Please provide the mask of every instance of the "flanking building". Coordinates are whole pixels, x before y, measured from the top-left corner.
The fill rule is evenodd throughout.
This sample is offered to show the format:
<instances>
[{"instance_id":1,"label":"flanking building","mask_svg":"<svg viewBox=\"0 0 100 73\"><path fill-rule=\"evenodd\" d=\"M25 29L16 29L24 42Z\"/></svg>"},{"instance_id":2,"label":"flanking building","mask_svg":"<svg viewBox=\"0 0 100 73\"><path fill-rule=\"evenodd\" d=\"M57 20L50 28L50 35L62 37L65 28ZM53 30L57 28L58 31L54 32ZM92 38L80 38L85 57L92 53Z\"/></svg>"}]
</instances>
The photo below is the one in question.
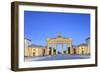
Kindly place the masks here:
<instances>
[{"instance_id":1,"label":"flanking building","mask_svg":"<svg viewBox=\"0 0 100 73\"><path fill-rule=\"evenodd\" d=\"M74 54L81 55L90 55L90 38L88 37L85 41L87 42L77 45L78 46L72 45L72 48L68 49L70 48L67 48L67 52L64 54L69 54L76 55Z\"/></svg>"},{"instance_id":2,"label":"flanking building","mask_svg":"<svg viewBox=\"0 0 100 73\"><path fill-rule=\"evenodd\" d=\"M78 45L76 50L77 52L77 54L82 55L86 55L90 52L87 51L91 48L88 48L88 45L84 43L79 45Z\"/></svg>"},{"instance_id":3,"label":"flanking building","mask_svg":"<svg viewBox=\"0 0 100 73\"><path fill-rule=\"evenodd\" d=\"M33 44L29 46L27 50L27 56L43 56L45 53L45 47L44 46L36 45Z\"/></svg>"},{"instance_id":4,"label":"flanking building","mask_svg":"<svg viewBox=\"0 0 100 73\"><path fill-rule=\"evenodd\" d=\"M42 56L47 56L52 55L52 48L50 46L49 50L46 46L37 45L34 44L30 45L26 50L26 52L27 56L25 57L29 57ZM54 50L54 52L55 52L55 51Z\"/></svg>"},{"instance_id":5,"label":"flanking building","mask_svg":"<svg viewBox=\"0 0 100 73\"><path fill-rule=\"evenodd\" d=\"M86 55L90 55L90 37L88 37L88 39L87 37L85 41L87 42L79 45L78 44L78 48L77 51L78 49L78 54Z\"/></svg>"}]
</instances>

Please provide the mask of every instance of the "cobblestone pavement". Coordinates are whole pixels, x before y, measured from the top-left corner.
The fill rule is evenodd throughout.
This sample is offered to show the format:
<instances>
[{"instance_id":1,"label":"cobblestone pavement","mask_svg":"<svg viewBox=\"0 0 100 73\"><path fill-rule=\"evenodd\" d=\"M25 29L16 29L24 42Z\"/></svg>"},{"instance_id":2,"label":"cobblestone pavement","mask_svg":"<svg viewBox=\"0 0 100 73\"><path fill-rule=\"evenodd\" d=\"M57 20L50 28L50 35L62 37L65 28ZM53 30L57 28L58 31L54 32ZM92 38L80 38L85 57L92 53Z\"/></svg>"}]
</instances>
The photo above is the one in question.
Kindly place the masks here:
<instances>
[{"instance_id":1,"label":"cobblestone pavement","mask_svg":"<svg viewBox=\"0 0 100 73\"><path fill-rule=\"evenodd\" d=\"M91 57L88 55L70 55L66 54L68 55L64 55L58 54L60 55L47 56L35 57L25 57L25 60L26 62L31 61L44 61L57 60L65 60L78 59L87 59Z\"/></svg>"}]
</instances>

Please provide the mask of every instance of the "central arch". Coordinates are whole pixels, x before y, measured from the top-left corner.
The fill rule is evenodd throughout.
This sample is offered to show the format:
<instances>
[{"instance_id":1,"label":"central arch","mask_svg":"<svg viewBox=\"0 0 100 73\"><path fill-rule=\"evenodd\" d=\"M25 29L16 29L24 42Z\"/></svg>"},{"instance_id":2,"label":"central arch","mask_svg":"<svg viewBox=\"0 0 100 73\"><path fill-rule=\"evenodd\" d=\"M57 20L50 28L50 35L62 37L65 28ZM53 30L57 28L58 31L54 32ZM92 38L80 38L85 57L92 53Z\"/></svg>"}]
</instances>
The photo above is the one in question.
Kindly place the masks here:
<instances>
[{"instance_id":1,"label":"central arch","mask_svg":"<svg viewBox=\"0 0 100 73\"><path fill-rule=\"evenodd\" d=\"M64 44L68 45L67 46L66 51L67 53L70 53L70 49L72 48L72 38L67 38L63 37L59 34L56 38L47 38L47 49L51 48L51 55L54 55L54 46L56 50L57 50L58 47L56 46L59 44L63 45L62 46L62 54L66 53L63 51L65 51L64 48ZM68 52L67 51L67 47L69 50L69 52ZM56 51L56 55L57 54L59 53Z\"/></svg>"}]
</instances>

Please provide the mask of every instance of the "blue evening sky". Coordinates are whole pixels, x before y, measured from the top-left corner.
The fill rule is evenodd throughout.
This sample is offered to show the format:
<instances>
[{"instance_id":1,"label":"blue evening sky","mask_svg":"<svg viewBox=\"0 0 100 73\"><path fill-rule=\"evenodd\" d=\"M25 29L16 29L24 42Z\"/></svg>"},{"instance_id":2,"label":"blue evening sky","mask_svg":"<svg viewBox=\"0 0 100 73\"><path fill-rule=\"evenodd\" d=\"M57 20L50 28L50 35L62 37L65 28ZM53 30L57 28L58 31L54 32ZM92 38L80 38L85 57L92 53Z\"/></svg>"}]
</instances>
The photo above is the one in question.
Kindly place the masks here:
<instances>
[{"instance_id":1,"label":"blue evening sky","mask_svg":"<svg viewBox=\"0 0 100 73\"><path fill-rule=\"evenodd\" d=\"M90 36L90 14L85 14L73 13L69 13L53 12L47 12L31 11L24 11L24 21L25 25L24 28L24 32L25 38L27 38L33 41L31 42L34 44L41 45L45 46L46 44L46 38L53 38L57 37L58 33L62 33L60 34L64 37L71 37L73 40L73 44L76 45L81 44L79 43L84 43L86 38Z\"/></svg>"}]
</instances>

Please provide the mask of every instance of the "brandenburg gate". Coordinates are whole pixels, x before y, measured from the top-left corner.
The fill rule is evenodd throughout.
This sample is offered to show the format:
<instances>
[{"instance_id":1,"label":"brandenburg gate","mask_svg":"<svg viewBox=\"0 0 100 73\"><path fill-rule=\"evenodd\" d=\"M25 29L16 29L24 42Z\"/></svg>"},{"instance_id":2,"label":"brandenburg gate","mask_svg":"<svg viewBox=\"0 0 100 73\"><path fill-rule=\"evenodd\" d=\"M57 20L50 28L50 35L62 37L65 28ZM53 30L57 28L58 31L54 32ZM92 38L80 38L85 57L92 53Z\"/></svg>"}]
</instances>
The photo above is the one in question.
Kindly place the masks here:
<instances>
[{"instance_id":1,"label":"brandenburg gate","mask_svg":"<svg viewBox=\"0 0 100 73\"><path fill-rule=\"evenodd\" d=\"M55 38L47 38L47 48L48 50L51 46L51 55L54 55L54 48L57 50L57 45L60 44L62 45L62 54L64 54L64 43L67 47L66 46L66 51L67 51L69 47L69 52L72 47L72 38L66 38L62 37L59 33L58 36ZM56 56L58 53L56 50Z\"/></svg>"}]
</instances>

